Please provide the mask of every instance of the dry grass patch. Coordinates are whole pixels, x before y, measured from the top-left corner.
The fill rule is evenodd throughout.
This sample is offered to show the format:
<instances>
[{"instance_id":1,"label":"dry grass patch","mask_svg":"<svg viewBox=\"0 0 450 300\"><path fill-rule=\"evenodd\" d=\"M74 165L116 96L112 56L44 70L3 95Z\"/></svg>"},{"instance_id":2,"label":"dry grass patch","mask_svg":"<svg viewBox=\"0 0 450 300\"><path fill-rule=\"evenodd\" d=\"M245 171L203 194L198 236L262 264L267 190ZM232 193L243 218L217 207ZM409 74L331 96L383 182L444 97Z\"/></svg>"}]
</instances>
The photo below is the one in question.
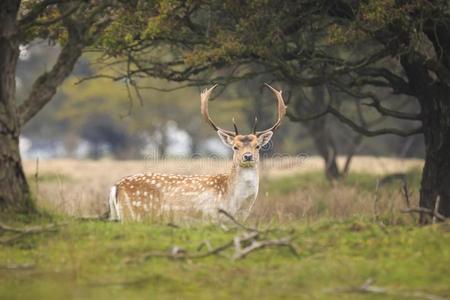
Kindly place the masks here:
<instances>
[{"instance_id":1,"label":"dry grass patch","mask_svg":"<svg viewBox=\"0 0 450 300\"><path fill-rule=\"evenodd\" d=\"M422 160L398 160L387 158L356 157L352 165L352 175L342 182L328 183L322 175L322 160L316 157L280 157L264 161L261 170L261 187L259 197L252 218L257 221L266 221L270 220L285 221L301 218L313 219L322 217L345 218L356 215L374 216L375 187L377 179L387 174L402 172L421 167ZM226 172L230 167L230 161L217 159L125 161L102 160L98 161L66 159L62 160L44 160L39 162L37 181L36 177L36 161L25 161L25 168L37 197L38 205L49 210L75 216L94 216L103 214L107 208L107 198L111 185L119 179L127 175L145 172L152 172L180 174L213 174ZM404 205L399 182L394 182L394 186L380 187L378 204L379 214L386 215Z\"/></svg>"}]
</instances>

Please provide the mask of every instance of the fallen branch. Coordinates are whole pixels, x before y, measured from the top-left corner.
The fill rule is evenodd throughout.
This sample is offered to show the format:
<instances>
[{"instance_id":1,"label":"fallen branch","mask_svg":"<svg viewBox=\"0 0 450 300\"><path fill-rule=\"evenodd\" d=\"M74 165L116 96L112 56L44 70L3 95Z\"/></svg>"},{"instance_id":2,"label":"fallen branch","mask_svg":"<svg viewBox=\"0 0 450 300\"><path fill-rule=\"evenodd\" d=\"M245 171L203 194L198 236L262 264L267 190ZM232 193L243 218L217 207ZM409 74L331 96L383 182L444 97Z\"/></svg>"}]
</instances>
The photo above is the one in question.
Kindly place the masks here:
<instances>
[{"instance_id":1,"label":"fallen branch","mask_svg":"<svg viewBox=\"0 0 450 300\"><path fill-rule=\"evenodd\" d=\"M0 223L0 233L1 231L17 233L30 234L39 233L47 231L55 231L56 229L56 224L52 224L41 226L34 226L21 228L13 227Z\"/></svg>"},{"instance_id":2,"label":"fallen branch","mask_svg":"<svg viewBox=\"0 0 450 300\"><path fill-rule=\"evenodd\" d=\"M398 296L406 298L413 298L431 300L444 300L445 298L435 295L418 291L398 291L382 287L372 285L373 280L369 278L364 284L360 286L341 289L328 290L328 292L349 293L359 293L374 294L390 296L394 296L398 297Z\"/></svg>"},{"instance_id":3,"label":"fallen branch","mask_svg":"<svg viewBox=\"0 0 450 300\"><path fill-rule=\"evenodd\" d=\"M0 232L9 232L14 234L14 235L0 239L0 244L8 244L20 239L24 237L25 236L32 234L37 234L45 232L55 232L57 229L56 224L51 224L43 226L34 226L21 228L8 226L2 223L0 223Z\"/></svg>"},{"instance_id":4,"label":"fallen branch","mask_svg":"<svg viewBox=\"0 0 450 300\"><path fill-rule=\"evenodd\" d=\"M298 257L298 253L295 247L291 244L292 237L284 237L284 238L272 240L265 240L261 241L253 240L250 245L242 249L237 247L236 246L235 252L232 258L234 260L238 260L244 258L249 254L254 251L267 247L282 246L289 248L294 255Z\"/></svg>"},{"instance_id":5,"label":"fallen branch","mask_svg":"<svg viewBox=\"0 0 450 300\"><path fill-rule=\"evenodd\" d=\"M225 215L237 225L247 232L236 236L231 240L214 249L209 241L204 241L197 247L197 251L202 250L206 245L208 251L201 253L190 253L183 249L177 246L172 247L169 251L163 252L152 252L145 254L141 257L141 260L147 260L153 257L164 257L172 259L196 259L205 258L214 255L221 255L224 251L234 247L234 253L229 257L233 260L243 259L251 253L264 248L273 247L288 247L294 255L298 257L298 253L295 247L292 243L293 237L292 235L276 239L262 239L263 234L256 229L247 227L240 223L229 213L223 210L219 210L219 212Z\"/></svg>"},{"instance_id":6,"label":"fallen branch","mask_svg":"<svg viewBox=\"0 0 450 300\"><path fill-rule=\"evenodd\" d=\"M446 218L442 215L436 211L430 209L419 207L412 207L410 208L402 209L401 212L404 213L413 213L426 214L431 216L437 220L442 222L446 221Z\"/></svg>"},{"instance_id":7,"label":"fallen branch","mask_svg":"<svg viewBox=\"0 0 450 300\"><path fill-rule=\"evenodd\" d=\"M440 200L440 196L437 196L434 209L430 209L421 207L411 207L411 203L410 199L411 193L409 192L408 185L406 179L403 182L402 189L405 201L406 207L405 209L401 209L402 214L403 213L409 213L414 218L413 214L416 213L423 215L424 214L428 215L432 217L432 224L434 224L438 221L442 222L446 221L446 217L442 215L438 212L439 210Z\"/></svg>"},{"instance_id":8,"label":"fallen branch","mask_svg":"<svg viewBox=\"0 0 450 300\"><path fill-rule=\"evenodd\" d=\"M218 247L212 249L204 253L194 254L187 253L185 250L180 248L176 246L172 247L169 252L152 252L148 253L141 257L142 260L147 260L153 257L164 257L174 259L194 259L205 258L214 255L219 254L225 250L233 246L233 242L232 241Z\"/></svg>"}]
</instances>

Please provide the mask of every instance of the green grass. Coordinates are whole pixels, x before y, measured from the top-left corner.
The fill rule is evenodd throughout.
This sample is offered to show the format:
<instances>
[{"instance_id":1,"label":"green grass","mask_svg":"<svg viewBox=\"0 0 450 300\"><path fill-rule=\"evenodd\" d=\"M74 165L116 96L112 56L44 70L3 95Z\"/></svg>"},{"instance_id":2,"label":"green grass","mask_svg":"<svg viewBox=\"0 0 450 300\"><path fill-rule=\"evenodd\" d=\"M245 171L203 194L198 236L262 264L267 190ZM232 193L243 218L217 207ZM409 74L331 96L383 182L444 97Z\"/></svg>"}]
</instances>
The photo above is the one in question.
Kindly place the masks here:
<instances>
[{"instance_id":1,"label":"green grass","mask_svg":"<svg viewBox=\"0 0 450 300\"><path fill-rule=\"evenodd\" d=\"M342 222L323 220L311 224L301 223L289 224L286 229L295 229L299 257L295 257L286 249L265 249L251 254L243 260L233 261L225 257L215 256L197 260L172 260L165 258L152 258L144 262L137 259L150 251L164 251L175 245L194 252L202 241L209 240L214 247L231 239L238 232L232 231L226 232L214 225L190 226L178 228L154 224L125 224L89 221L73 221L59 227L58 231L27 236L11 244L0 246L0 299L236 299L390 299L385 296L362 294L341 294L328 290L360 285L369 278L374 279L376 285L399 291L422 291L446 297L450 296L448 281L450 277L450 224L421 227L406 225L381 228L367 220L353 219ZM30 268L12 270L7 268L15 264L31 264Z\"/></svg>"},{"instance_id":2,"label":"green grass","mask_svg":"<svg viewBox=\"0 0 450 300\"><path fill-rule=\"evenodd\" d=\"M264 249L251 254L243 260L231 261L232 248L224 254L229 257L215 256L194 260L174 260L163 258L140 259L147 253L155 251L166 251L175 245L196 254L197 248L206 239L215 247L229 241L240 232L233 230L226 232L218 226L205 224L185 225L178 228L160 224L112 223L96 221L79 221L49 213L29 219L24 215L0 219L4 222L18 226L31 226L48 222L65 223L58 227L58 231L29 235L7 244L0 242L0 299L124 299L128 300L137 299L412 299L406 295L402 298L399 294L419 291L450 298L450 287L448 283L450 276L450 223L421 227L413 225L408 215L405 222L392 222L391 218L386 219L382 228L374 222L371 214L364 215L358 210L355 216L339 221L322 213L314 218L298 218L294 221L282 222L276 218L262 222L261 227L279 227L285 231L270 234L273 238L287 235L292 229L295 233L295 243L299 252L298 258L285 248ZM285 201L291 194L306 189L313 199L313 204L328 209L331 202L325 201L336 188L324 180L322 173L309 173L267 181L262 184L262 195L266 191L278 201ZM352 174L338 183L338 187L355 188L357 193L347 193L352 197L366 197L371 208L377 177L369 174ZM396 296L339 293L335 290L361 285L369 278L374 279L374 284L395 291ZM383 198L398 197L400 182L395 180L383 185ZM417 190L420 176L420 171L412 170L407 176L411 190ZM12 235L0 232L0 241ZM355 206L351 198L347 205ZM49 182L57 178L48 176Z\"/></svg>"},{"instance_id":3,"label":"green grass","mask_svg":"<svg viewBox=\"0 0 450 300\"><path fill-rule=\"evenodd\" d=\"M305 188L309 186L313 186L319 189L329 189L332 183L324 179L324 176L322 172L311 172L307 173L303 173L263 181L262 188L265 190L276 196L285 195ZM399 178L387 178L390 176L378 176L368 173L354 172L339 180L338 183L344 186L351 186L365 192L374 192L377 184L377 180L383 181L383 189L397 189L401 186L402 182ZM417 169L412 169L405 174L409 187L416 190L420 184L421 170Z\"/></svg>"}]
</instances>

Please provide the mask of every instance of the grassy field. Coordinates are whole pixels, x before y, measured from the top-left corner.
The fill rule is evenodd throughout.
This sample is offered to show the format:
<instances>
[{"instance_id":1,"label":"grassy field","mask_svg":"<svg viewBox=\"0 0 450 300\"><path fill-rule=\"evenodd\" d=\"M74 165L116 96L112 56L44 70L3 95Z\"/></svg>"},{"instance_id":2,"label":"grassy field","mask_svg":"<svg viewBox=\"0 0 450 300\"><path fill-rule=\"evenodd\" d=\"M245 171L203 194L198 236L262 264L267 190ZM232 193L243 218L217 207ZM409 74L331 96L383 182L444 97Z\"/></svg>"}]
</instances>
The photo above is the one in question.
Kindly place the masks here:
<instances>
[{"instance_id":1,"label":"grassy field","mask_svg":"<svg viewBox=\"0 0 450 300\"><path fill-rule=\"evenodd\" d=\"M58 226L36 233L24 234L9 232L0 233L0 299L283 299L448 299L450 295L450 224L446 223L422 227L417 226L415 216L401 214L400 209L405 206L400 181L387 179L388 174L405 172L414 206L417 202L420 161L391 161L388 168L376 169L377 161L367 170L361 166L368 164L367 157L355 161L355 169L349 177L342 181L331 183L325 181L319 169L306 165L284 168L286 161L265 167L257 205L246 225L259 230L257 241L262 242L288 237L297 251L297 256L287 247L276 246L253 251L241 259L232 259L237 250L233 244L218 255L194 258L208 251L207 245L214 248L251 234L230 222L224 225L193 223L113 223L80 219L79 216L92 216L102 212L109 184L117 178L130 173L143 171L138 162L40 161L37 177L34 162L26 163L30 182L38 196L37 203L44 213L32 220L19 218L3 220L9 225L22 228L50 223ZM219 162L217 166L208 165L201 172L213 172L227 167ZM170 162L164 168L176 169L176 163ZM159 257L176 253L175 258ZM372 279L372 284L362 285Z\"/></svg>"},{"instance_id":2,"label":"grassy field","mask_svg":"<svg viewBox=\"0 0 450 300\"><path fill-rule=\"evenodd\" d=\"M319 209L320 216L325 208L334 217L348 217L354 214L366 213L372 209L373 197L377 179L389 174L398 173L411 173L414 177L410 187L417 188L419 171L423 163L421 160L401 160L389 158L356 157L352 164L352 175L347 181L329 185L322 176L323 160L317 157L298 157L282 157L265 161L262 166L259 199L254 216L258 218L263 215L270 219L276 218L284 220L294 218L316 216ZM230 169L230 161L213 159L179 160L162 160L148 159L141 161L121 161L105 160L95 161L61 160L26 161L24 165L39 206L53 212L74 216L94 216L104 213L107 208L106 202L110 187L119 179L127 175L145 172L152 172L182 174L214 174L226 172ZM396 205L401 198L398 181L394 183L397 189L384 194L385 189L382 189L380 205ZM364 182L364 190L359 187ZM387 197L396 199L384 199Z\"/></svg>"}]
</instances>

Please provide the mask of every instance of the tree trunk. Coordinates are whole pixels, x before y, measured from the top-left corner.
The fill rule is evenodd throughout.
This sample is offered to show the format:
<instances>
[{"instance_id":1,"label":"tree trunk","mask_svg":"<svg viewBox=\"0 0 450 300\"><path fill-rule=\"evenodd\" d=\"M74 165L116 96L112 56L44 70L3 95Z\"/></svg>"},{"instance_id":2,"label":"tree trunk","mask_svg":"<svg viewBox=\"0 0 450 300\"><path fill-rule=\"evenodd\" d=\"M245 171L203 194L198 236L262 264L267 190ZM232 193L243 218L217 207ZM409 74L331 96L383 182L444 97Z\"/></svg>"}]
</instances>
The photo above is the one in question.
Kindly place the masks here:
<instances>
[{"instance_id":1,"label":"tree trunk","mask_svg":"<svg viewBox=\"0 0 450 300\"><path fill-rule=\"evenodd\" d=\"M419 101L421 108L423 131L425 142L425 163L422 174L419 207L435 210L437 196L440 197L439 212L446 217L450 217L450 87L444 83L431 78L425 66L425 59L417 53L402 56L401 62L408 77L410 86ZM429 216L422 213L420 222L424 224L429 222Z\"/></svg>"},{"instance_id":2,"label":"tree trunk","mask_svg":"<svg viewBox=\"0 0 450 300\"><path fill-rule=\"evenodd\" d=\"M310 135L314 142L316 148L319 154L323 158L325 165L325 174L328 180L335 180L340 178L341 176L337 162L337 151L334 142L331 137L329 132L326 127L326 121L323 119L316 120L312 120L304 123Z\"/></svg>"},{"instance_id":3,"label":"tree trunk","mask_svg":"<svg viewBox=\"0 0 450 300\"><path fill-rule=\"evenodd\" d=\"M324 118L305 120L299 120L306 128L310 137L312 138L318 153L323 159L325 164L324 169L325 175L328 180L337 180L342 176L337 163L337 149L330 131L327 127L327 117L322 117ZM296 90L297 95L293 93L292 97L300 97L301 101L295 101L292 106L298 115L313 115L322 110L327 106L326 102L327 96L325 86L318 86L306 90L301 88ZM311 100L306 100L311 97Z\"/></svg>"},{"instance_id":4,"label":"tree trunk","mask_svg":"<svg viewBox=\"0 0 450 300\"><path fill-rule=\"evenodd\" d=\"M26 178L22 168L19 147L19 137L21 126L17 115L17 111L15 95L15 83L16 69L19 53L19 43L17 40L17 30L16 17L20 1L5 0L0 2L0 212L29 212L35 210L31 200L30 193Z\"/></svg>"},{"instance_id":5,"label":"tree trunk","mask_svg":"<svg viewBox=\"0 0 450 300\"><path fill-rule=\"evenodd\" d=\"M167 149L169 145L169 141L167 124L165 123L161 125L160 124L158 132L159 134L157 141L158 139L158 158L162 159L166 158L167 153Z\"/></svg>"},{"instance_id":6,"label":"tree trunk","mask_svg":"<svg viewBox=\"0 0 450 300\"><path fill-rule=\"evenodd\" d=\"M425 163L422 176L420 196L420 206L426 208L434 210L437 197L440 196L439 212L446 217L450 217L450 101L450 88L441 85L435 87L434 92L428 99L424 107L424 131L426 152ZM421 216L421 222L425 223L429 222L427 216Z\"/></svg>"},{"instance_id":7,"label":"tree trunk","mask_svg":"<svg viewBox=\"0 0 450 300\"><path fill-rule=\"evenodd\" d=\"M12 212L29 213L34 211L34 206L31 197L29 188L22 166L19 149L19 137L2 133L0 136L0 205L0 212Z\"/></svg>"},{"instance_id":8,"label":"tree trunk","mask_svg":"<svg viewBox=\"0 0 450 300\"><path fill-rule=\"evenodd\" d=\"M198 135L194 133L195 134L190 134L191 141L190 146L190 152L191 158L195 158L199 155L200 149L200 139Z\"/></svg>"}]
</instances>

